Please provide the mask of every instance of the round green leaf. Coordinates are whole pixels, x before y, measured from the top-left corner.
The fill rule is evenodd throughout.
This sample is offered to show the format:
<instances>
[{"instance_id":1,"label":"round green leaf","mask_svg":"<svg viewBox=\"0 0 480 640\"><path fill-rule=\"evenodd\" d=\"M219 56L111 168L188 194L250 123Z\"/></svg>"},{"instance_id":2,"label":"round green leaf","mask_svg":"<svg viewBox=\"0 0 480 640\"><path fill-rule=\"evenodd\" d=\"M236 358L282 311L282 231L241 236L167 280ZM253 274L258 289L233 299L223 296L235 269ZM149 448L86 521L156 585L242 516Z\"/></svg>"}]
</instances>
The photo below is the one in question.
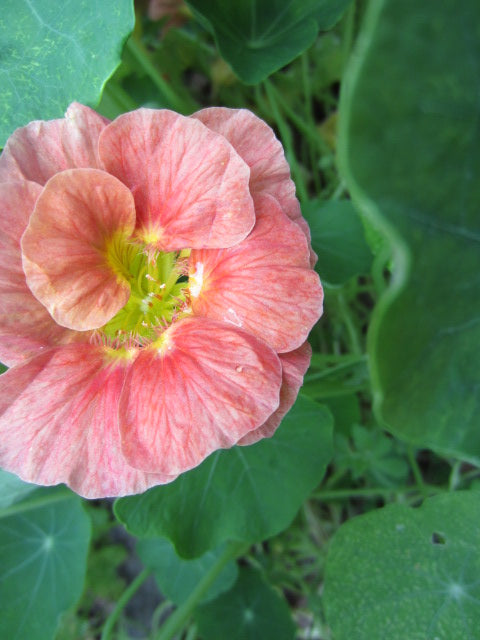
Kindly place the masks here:
<instances>
[{"instance_id":1,"label":"round green leaf","mask_svg":"<svg viewBox=\"0 0 480 640\"><path fill-rule=\"evenodd\" d=\"M350 0L273 0L187 0L192 9L211 25L221 54L241 80L249 84L256 84L291 61L312 44L319 30L327 30L337 22Z\"/></svg>"},{"instance_id":2,"label":"round green leaf","mask_svg":"<svg viewBox=\"0 0 480 640\"><path fill-rule=\"evenodd\" d=\"M224 551L223 547L208 552L196 559L186 560L178 557L172 544L164 538L155 538L153 539L142 539L137 542L136 549L139 556L145 566L153 570L155 579L160 589L164 595L178 605L184 603L205 574L214 566ZM209 589L203 601L209 601L215 598L221 593L231 588L237 578L238 573L236 562L230 561L223 569Z\"/></svg>"},{"instance_id":3,"label":"round green leaf","mask_svg":"<svg viewBox=\"0 0 480 640\"><path fill-rule=\"evenodd\" d=\"M471 640L477 639L480 626L480 502L478 492L461 492L442 495L429 499L418 510L397 504L350 520L340 528L332 541L327 560L324 596L327 618L336 640Z\"/></svg>"},{"instance_id":4,"label":"round green leaf","mask_svg":"<svg viewBox=\"0 0 480 640\"><path fill-rule=\"evenodd\" d=\"M363 227L359 217L352 203L347 200L322 202L317 200L308 201L302 205L302 212L310 226L313 247L319 257L316 269L324 281L332 285L342 285L354 276L369 273L372 262L372 254L366 242Z\"/></svg>"},{"instance_id":5,"label":"round green leaf","mask_svg":"<svg viewBox=\"0 0 480 640\"><path fill-rule=\"evenodd\" d=\"M295 636L294 625L287 605L270 586L265 583L256 571L249 569L242 569L237 582L232 590L224 594L211 603L202 606L196 611L195 616L201 636L210 640L278 640L293 640Z\"/></svg>"},{"instance_id":6,"label":"round green leaf","mask_svg":"<svg viewBox=\"0 0 480 640\"><path fill-rule=\"evenodd\" d=\"M25 501L15 505L15 514L4 517L0 514L0 637L10 640L51 640L54 636L60 614L74 605L82 593L90 534L90 521L82 508L80 499L62 489L35 492Z\"/></svg>"},{"instance_id":7,"label":"round green leaf","mask_svg":"<svg viewBox=\"0 0 480 640\"><path fill-rule=\"evenodd\" d=\"M23 481L15 475L1 469L0 470L0 510L5 508L24 498L27 494L37 489L37 486Z\"/></svg>"},{"instance_id":8,"label":"round green leaf","mask_svg":"<svg viewBox=\"0 0 480 640\"><path fill-rule=\"evenodd\" d=\"M147 537L166 536L172 541L180 555L184 557L196 557L230 539L252 543L275 535L288 526L305 499L322 478L332 455L332 419L327 409L313 401L300 397L272 438L263 440L249 447L238 447L214 453L198 467L182 475L171 484L154 488L141 495L118 499L115 504L115 515L135 535Z\"/></svg>"},{"instance_id":9,"label":"round green leaf","mask_svg":"<svg viewBox=\"0 0 480 640\"><path fill-rule=\"evenodd\" d=\"M2 90L0 94L0 147L14 129L36 119L49 119L63 116L67 106L73 101L94 105L98 102L105 82L119 64L122 45L133 28L134 16L132 0L117 0L113 2L99 2L95 0L62 0L61 4L48 0L3 0L0 21L0 76L2 80Z\"/></svg>"},{"instance_id":10,"label":"round green leaf","mask_svg":"<svg viewBox=\"0 0 480 640\"><path fill-rule=\"evenodd\" d=\"M480 148L478 144L478 107L480 43L480 4L475 0L423 3L420 11L416 0L373 0L366 20L357 55L352 57L341 100L339 152L342 170L350 191L364 215L383 230L392 247L393 278L373 317L368 344L377 411L388 428L400 437L419 446L480 463L480 373L480 284L479 271L480 211Z\"/></svg>"}]
</instances>

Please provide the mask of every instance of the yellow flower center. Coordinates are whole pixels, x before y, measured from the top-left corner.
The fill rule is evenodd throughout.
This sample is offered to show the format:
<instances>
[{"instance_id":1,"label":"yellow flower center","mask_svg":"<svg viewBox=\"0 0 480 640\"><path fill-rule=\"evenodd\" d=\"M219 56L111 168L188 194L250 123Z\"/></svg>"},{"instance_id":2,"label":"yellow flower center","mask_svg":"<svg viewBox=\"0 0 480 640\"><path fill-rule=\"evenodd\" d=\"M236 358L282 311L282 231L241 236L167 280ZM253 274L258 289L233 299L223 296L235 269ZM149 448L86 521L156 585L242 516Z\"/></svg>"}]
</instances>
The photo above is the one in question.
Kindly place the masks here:
<instances>
[{"instance_id":1,"label":"yellow flower center","mask_svg":"<svg viewBox=\"0 0 480 640\"><path fill-rule=\"evenodd\" d=\"M99 330L107 338L120 346L133 341L142 344L153 340L181 314L188 313L187 295L188 279L188 260L190 253L189 249L171 252L160 252L152 249L150 245L130 243L123 237L115 237L108 244L106 253L108 262L119 278L126 280L130 285L130 296L126 305L107 323Z\"/></svg>"}]
</instances>

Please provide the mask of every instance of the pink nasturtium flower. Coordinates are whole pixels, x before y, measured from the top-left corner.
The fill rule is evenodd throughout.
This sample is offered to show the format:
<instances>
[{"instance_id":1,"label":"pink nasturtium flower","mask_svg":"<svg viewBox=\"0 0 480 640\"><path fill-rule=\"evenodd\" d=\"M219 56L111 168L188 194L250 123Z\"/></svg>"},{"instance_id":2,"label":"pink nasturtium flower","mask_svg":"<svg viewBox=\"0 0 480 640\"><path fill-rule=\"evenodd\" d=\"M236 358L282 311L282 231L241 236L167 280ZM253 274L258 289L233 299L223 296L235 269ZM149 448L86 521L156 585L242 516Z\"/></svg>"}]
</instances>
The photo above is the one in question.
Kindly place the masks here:
<instances>
[{"instance_id":1,"label":"pink nasturtium flower","mask_svg":"<svg viewBox=\"0 0 480 640\"><path fill-rule=\"evenodd\" d=\"M138 109L109 122L90 109L73 103L63 119L33 122L12 134L0 158L0 359L11 368L0 377L0 466L31 482L48 485L64 482L85 497L116 496L141 492L154 485L169 482L219 448L251 443L272 434L296 397L310 359L307 334L322 312L322 288L312 267L310 242L281 146L269 126L248 111L212 107L187 118L167 110Z\"/></svg>"}]
</instances>

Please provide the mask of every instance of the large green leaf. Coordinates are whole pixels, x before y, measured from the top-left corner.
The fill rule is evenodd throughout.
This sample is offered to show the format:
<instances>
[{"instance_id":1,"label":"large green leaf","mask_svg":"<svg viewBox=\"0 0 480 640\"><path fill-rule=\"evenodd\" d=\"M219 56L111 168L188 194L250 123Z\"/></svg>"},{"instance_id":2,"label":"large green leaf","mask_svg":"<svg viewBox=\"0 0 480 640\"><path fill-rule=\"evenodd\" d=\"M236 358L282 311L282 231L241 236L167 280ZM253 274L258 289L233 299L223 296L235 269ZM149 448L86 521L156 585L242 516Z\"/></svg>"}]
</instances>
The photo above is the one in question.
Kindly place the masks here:
<instances>
[{"instance_id":1,"label":"large green leaf","mask_svg":"<svg viewBox=\"0 0 480 640\"><path fill-rule=\"evenodd\" d=\"M173 483L152 489L141 495L119 499L115 504L115 514L133 534L146 537L165 536L172 540L179 554L184 557L198 556L230 539L252 543L273 536L288 526L305 499L322 478L332 454L332 420L328 410L309 399L299 398L274 436L248 447L239 447L214 453L198 467L182 475Z\"/></svg>"},{"instance_id":2,"label":"large green leaf","mask_svg":"<svg viewBox=\"0 0 480 640\"><path fill-rule=\"evenodd\" d=\"M327 560L324 596L327 618L337 640L476 640L480 626L480 502L478 492L460 492L438 496L427 500L420 509L415 509L402 505L394 505L350 520L340 528L332 541Z\"/></svg>"},{"instance_id":3,"label":"large green leaf","mask_svg":"<svg viewBox=\"0 0 480 640\"><path fill-rule=\"evenodd\" d=\"M60 614L75 604L82 592L85 574L86 559L90 535L90 521L82 508L80 499L64 489L39 490L22 502L0 512L0 637L10 640L51 640L54 636Z\"/></svg>"},{"instance_id":4,"label":"large green leaf","mask_svg":"<svg viewBox=\"0 0 480 640\"><path fill-rule=\"evenodd\" d=\"M25 483L16 476L1 469L0 470L0 511L5 508L19 501L29 493L37 489L37 486L29 483Z\"/></svg>"},{"instance_id":5,"label":"large green leaf","mask_svg":"<svg viewBox=\"0 0 480 640\"><path fill-rule=\"evenodd\" d=\"M5 141L14 129L35 119L48 119L62 116L70 102L75 101L95 105L99 100L104 83L119 64L122 45L129 33L133 29L134 17L132 0L120 0L105 2L94 0L63 0L59 3L48 0L3 0L0 15L0 73L2 88L0 95L0 146L4 146Z\"/></svg>"},{"instance_id":6,"label":"large green leaf","mask_svg":"<svg viewBox=\"0 0 480 640\"><path fill-rule=\"evenodd\" d=\"M310 46L316 37L319 29L326 30L333 27L351 0L241 0L188 0L188 4L205 20L212 26L220 52L242 81L251 84L258 83L272 73L293 60L298 55Z\"/></svg>"},{"instance_id":7,"label":"large green leaf","mask_svg":"<svg viewBox=\"0 0 480 640\"><path fill-rule=\"evenodd\" d=\"M210 640L278 640L293 640L295 636L294 625L287 605L270 586L265 583L256 571L249 569L243 569L240 573L238 580L233 589L219 597L214 601L199 608L195 614L201 636Z\"/></svg>"},{"instance_id":8,"label":"large green leaf","mask_svg":"<svg viewBox=\"0 0 480 640\"><path fill-rule=\"evenodd\" d=\"M393 248L393 277L389 289L376 310L369 336L369 349L377 411L389 429L409 442L480 463L480 250L480 154L478 121L480 86L480 4L477 0L430 2L420 4L415 0L372 0L357 54L353 56L341 99L340 164L354 200L376 227L382 227Z\"/></svg>"},{"instance_id":9,"label":"large green leaf","mask_svg":"<svg viewBox=\"0 0 480 640\"><path fill-rule=\"evenodd\" d=\"M137 544L136 549L139 556L145 566L153 570L155 579L162 593L176 604L179 605L185 602L202 578L215 564L224 551L223 546L208 552L198 558L186 560L177 555L172 544L164 538L156 538L152 539L140 539ZM235 582L238 574L235 561L229 561L221 571L203 599L204 602L214 599L221 593L231 588Z\"/></svg>"}]
</instances>

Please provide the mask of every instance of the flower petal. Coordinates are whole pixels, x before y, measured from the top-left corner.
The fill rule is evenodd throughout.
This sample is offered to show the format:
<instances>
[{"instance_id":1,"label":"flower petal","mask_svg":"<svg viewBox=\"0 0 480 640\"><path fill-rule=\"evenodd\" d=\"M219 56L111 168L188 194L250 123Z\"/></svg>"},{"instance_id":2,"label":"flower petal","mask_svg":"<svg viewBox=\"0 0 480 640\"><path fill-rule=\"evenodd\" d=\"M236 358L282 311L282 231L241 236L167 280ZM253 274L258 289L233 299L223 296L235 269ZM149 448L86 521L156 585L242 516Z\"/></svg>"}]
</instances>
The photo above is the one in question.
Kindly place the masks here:
<instances>
[{"instance_id":1,"label":"flower petal","mask_svg":"<svg viewBox=\"0 0 480 640\"><path fill-rule=\"evenodd\" d=\"M127 302L130 294L130 285L109 263L107 257L108 245L118 238L127 240L133 231L135 223L135 210L132 194L120 181L103 171L92 169L73 169L62 172L50 179L39 197L22 240L23 265L28 285L35 296L48 310L58 324L79 331L101 327L117 313Z\"/></svg>"},{"instance_id":2,"label":"flower petal","mask_svg":"<svg viewBox=\"0 0 480 640\"><path fill-rule=\"evenodd\" d=\"M125 183L134 193L137 212L137 235L144 241L162 251L196 247L230 247L245 238L253 226L255 217L248 185L250 173L248 167L224 138L212 132L196 120L179 115L167 110L140 109L119 117L102 132L99 144L100 156L106 169Z\"/></svg>"},{"instance_id":3,"label":"flower petal","mask_svg":"<svg viewBox=\"0 0 480 640\"><path fill-rule=\"evenodd\" d=\"M90 498L124 495L141 492L154 485L170 481L175 478L151 474L146 474L130 467L125 461L121 453L118 423L118 403L128 363L125 358L109 364L105 349L87 344L62 346L45 352L23 365L11 369L0 377L0 466L18 475L25 481L46 485L65 483L82 496Z\"/></svg>"},{"instance_id":4,"label":"flower petal","mask_svg":"<svg viewBox=\"0 0 480 640\"><path fill-rule=\"evenodd\" d=\"M247 330L264 340L278 352L288 352L301 345L306 339L310 330L322 313L323 294L318 275L309 268L309 254L306 238L297 225L286 217L274 198L264 195L255 199L257 218L255 228L243 242L232 248L221 250L193 250L190 257L191 276L190 281L191 306L194 314L224 321Z\"/></svg>"},{"instance_id":5,"label":"flower petal","mask_svg":"<svg viewBox=\"0 0 480 640\"><path fill-rule=\"evenodd\" d=\"M27 286L22 264L20 241L41 190L40 186L32 182L17 182L15 183L3 183L0 187L0 262L2 266L0 273L0 295L2 302L0 309L0 360L8 366L13 366L31 357L40 349L71 339L73 333L56 324L43 306L36 300Z\"/></svg>"},{"instance_id":6,"label":"flower petal","mask_svg":"<svg viewBox=\"0 0 480 640\"><path fill-rule=\"evenodd\" d=\"M268 346L245 332L208 319L187 318L173 325L160 337L160 345L153 344L142 351L130 369L120 404L121 428L124 454L129 464L145 471L176 475L195 466L216 449L230 447L248 432L262 424L278 406L281 381L281 367L278 357Z\"/></svg>"},{"instance_id":7,"label":"flower petal","mask_svg":"<svg viewBox=\"0 0 480 640\"><path fill-rule=\"evenodd\" d=\"M0 158L0 182L6 181L29 180L43 185L55 174L66 169L86 167L100 168L98 157L98 136L108 121L93 110L78 103L72 103L67 110L65 118L48 121L35 121L15 131L8 140Z\"/></svg>"},{"instance_id":8,"label":"flower petal","mask_svg":"<svg viewBox=\"0 0 480 640\"><path fill-rule=\"evenodd\" d=\"M272 129L262 120L246 109L231 109L219 107L211 107L195 113L191 117L198 119L210 129L224 136L251 169L250 188L252 195L269 194L275 197L284 211L290 218L295 219L301 216L299 203L295 195L295 186L290 177L290 169L285 157L282 145L276 137Z\"/></svg>"},{"instance_id":9,"label":"flower petal","mask_svg":"<svg viewBox=\"0 0 480 640\"><path fill-rule=\"evenodd\" d=\"M237 445L250 445L266 437L272 437L284 417L293 405L298 395L299 390L303 383L303 378L310 364L312 349L307 341L302 346L292 352L280 354L279 356L282 366L282 386L280 392L280 404L278 408L267 420L261 427L250 432L238 441Z\"/></svg>"}]
</instances>

